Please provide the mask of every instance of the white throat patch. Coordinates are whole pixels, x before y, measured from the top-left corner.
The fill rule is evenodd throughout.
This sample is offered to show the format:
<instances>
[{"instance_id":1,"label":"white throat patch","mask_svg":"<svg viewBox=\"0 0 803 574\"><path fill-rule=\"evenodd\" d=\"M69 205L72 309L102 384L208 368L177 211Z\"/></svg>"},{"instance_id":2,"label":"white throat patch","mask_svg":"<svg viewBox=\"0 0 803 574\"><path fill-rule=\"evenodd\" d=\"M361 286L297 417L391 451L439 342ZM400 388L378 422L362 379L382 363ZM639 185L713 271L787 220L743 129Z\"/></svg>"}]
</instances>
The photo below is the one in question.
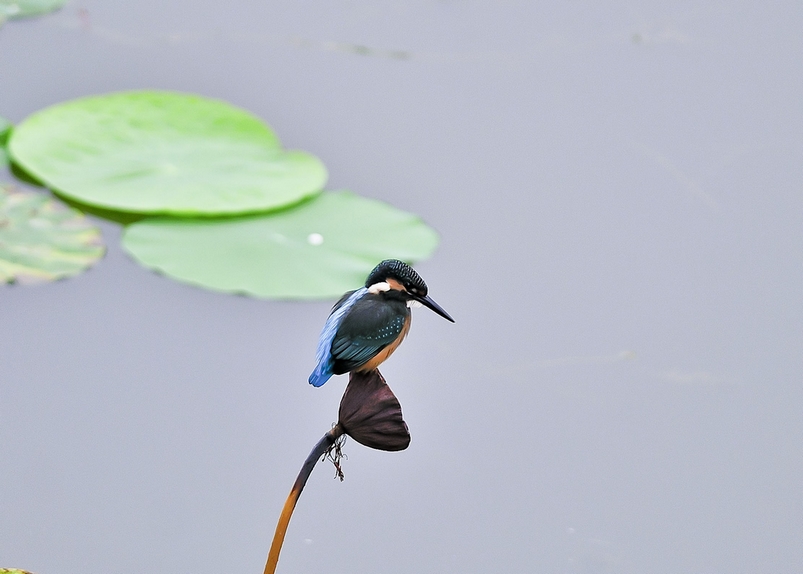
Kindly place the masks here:
<instances>
[{"instance_id":1,"label":"white throat patch","mask_svg":"<svg viewBox=\"0 0 803 574\"><path fill-rule=\"evenodd\" d=\"M419 301L410 299L412 300L407 300L407 307L410 308L419 308L423 306Z\"/></svg>"},{"instance_id":2,"label":"white throat patch","mask_svg":"<svg viewBox=\"0 0 803 574\"><path fill-rule=\"evenodd\" d=\"M380 282L372 285L368 288L368 292L372 294L377 294L381 292L385 292L390 290L391 286L386 282Z\"/></svg>"}]
</instances>

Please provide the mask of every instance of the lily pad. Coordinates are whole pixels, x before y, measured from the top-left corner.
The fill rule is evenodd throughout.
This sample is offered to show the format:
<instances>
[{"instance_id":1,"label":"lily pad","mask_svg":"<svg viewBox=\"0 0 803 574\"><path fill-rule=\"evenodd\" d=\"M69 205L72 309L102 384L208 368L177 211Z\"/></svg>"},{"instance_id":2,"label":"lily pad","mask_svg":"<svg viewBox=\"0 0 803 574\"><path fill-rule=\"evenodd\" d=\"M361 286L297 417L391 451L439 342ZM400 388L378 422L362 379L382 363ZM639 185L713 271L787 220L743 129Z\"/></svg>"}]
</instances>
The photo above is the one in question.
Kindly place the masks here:
<instances>
[{"instance_id":1,"label":"lily pad","mask_svg":"<svg viewBox=\"0 0 803 574\"><path fill-rule=\"evenodd\" d=\"M56 199L41 193L17 191L7 187L0 187L0 283L35 283L59 279L80 273L97 261L104 253L100 231L95 227L79 212L69 208Z\"/></svg>"},{"instance_id":2,"label":"lily pad","mask_svg":"<svg viewBox=\"0 0 803 574\"><path fill-rule=\"evenodd\" d=\"M13 126L10 122L1 116L0 117L0 144L4 144L7 142L8 136Z\"/></svg>"},{"instance_id":3,"label":"lily pad","mask_svg":"<svg viewBox=\"0 0 803 574\"><path fill-rule=\"evenodd\" d=\"M16 126L8 143L12 160L56 192L85 204L118 211L183 215L214 215L237 214L281 208L319 194L327 180L326 168L316 157L301 151L284 151L273 131L254 115L223 102L192 95L158 91L135 91L83 98L50 107L35 113Z\"/></svg>"},{"instance_id":4,"label":"lily pad","mask_svg":"<svg viewBox=\"0 0 803 574\"><path fill-rule=\"evenodd\" d=\"M0 117L0 168L6 167L9 163L8 152L7 154L6 148L7 140L12 128L12 124L2 117Z\"/></svg>"},{"instance_id":5,"label":"lily pad","mask_svg":"<svg viewBox=\"0 0 803 574\"><path fill-rule=\"evenodd\" d=\"M10 19L20 18L38 15L53 11L61 7L65 4L66 0L0 0L0 15L3 15Z\"/></svg>"},{"instance_id":6,"label":"lily pad","mask_svg":"<svg viewBox=\"0 0 803 574\"><path fill-rule=\"evenodd\" d=\"M218 291L281 299L320 299L337 297L345 291L359 287L379 260L396 258L411 262L430 256L438 242L437 234L416 216L375 200L362 198L349 191L325 193L303 204L277 213L224 219L155 218L142 220L127 227L123 235L123 247L140 263L180 281Z\"/></svg>"}]
</instances>

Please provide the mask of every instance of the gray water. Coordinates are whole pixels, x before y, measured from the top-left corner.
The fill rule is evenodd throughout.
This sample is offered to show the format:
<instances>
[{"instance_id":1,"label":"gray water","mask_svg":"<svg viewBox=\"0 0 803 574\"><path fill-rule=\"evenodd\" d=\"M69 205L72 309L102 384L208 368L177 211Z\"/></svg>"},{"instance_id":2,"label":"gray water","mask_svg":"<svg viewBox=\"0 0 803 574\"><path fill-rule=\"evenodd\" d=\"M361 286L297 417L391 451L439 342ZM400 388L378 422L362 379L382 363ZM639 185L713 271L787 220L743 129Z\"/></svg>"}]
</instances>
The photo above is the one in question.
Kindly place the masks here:
<instances>
[{"instance_id":1,"label":"gray water","mask_svg":"<svg viewBox=\"0 0 803 574\"><path fill-rule=\"evenodd\" d=\"M453 326L425 309L417 309L411 335L382 370L402 404L413 442L404 453L383 453L347 442L343 484L327 462L316 467L289 528L278 572L311 574L506 573L803 573L803 6L798 2L572 2L464 1L235 3L82 0L37 20L9 22L0 31L0 114L16 122L42 107L79 96L135 88L175 89L224 99L266 118L288 146L315 152L331 170L329 189L346 188L420 214L443 236L435 257L418 265L433 297L458 320ZM0 287L0 467L0 565L47 574L261 572L278 513L304 457L335 419L344 376L316 390L307 384L317 337L331 303L270 302L216 294L172 282L135 265L120 249L118 225L101 222L110 253L83 276L40 287Z\"/></svg>"}]
</instances>

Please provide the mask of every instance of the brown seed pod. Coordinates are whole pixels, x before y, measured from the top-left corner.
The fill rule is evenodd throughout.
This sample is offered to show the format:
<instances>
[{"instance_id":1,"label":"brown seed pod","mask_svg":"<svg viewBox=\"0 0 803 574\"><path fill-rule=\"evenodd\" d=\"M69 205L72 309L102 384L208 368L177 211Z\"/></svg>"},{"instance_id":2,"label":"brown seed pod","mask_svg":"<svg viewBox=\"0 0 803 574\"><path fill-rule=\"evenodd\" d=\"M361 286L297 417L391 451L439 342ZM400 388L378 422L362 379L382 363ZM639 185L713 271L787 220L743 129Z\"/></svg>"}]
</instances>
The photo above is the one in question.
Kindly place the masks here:
<instances>
[{"instance_id":1,"label":"brown seed pod","mask_svg":"<svg viewBox=\"0 0 803 574\"><path fill-rule=\"evenodd\" d=\"M367 372L351 372L349 382L340 404L339 413L339 423L348 435L358 442L368 447L386 451L398 451L406 449L411 441L408 428L402 417L401 405L377 369Z\"/></svg>"}]
</instances>

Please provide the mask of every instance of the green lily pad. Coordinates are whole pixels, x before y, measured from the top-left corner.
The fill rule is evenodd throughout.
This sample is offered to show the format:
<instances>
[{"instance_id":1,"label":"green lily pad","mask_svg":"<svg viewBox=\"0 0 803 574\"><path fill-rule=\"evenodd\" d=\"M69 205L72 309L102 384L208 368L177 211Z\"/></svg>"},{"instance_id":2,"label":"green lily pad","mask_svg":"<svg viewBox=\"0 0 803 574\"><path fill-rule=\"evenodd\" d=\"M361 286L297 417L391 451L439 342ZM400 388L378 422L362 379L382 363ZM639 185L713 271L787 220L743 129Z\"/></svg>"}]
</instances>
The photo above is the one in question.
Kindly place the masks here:
<instances>
[{"instance_id":1,"label":"green lily pad","mask_svg":"<svg viewBox=\"0 0 803 574\"><path fill-rule=\"evenodd\" d=\"M0 117L0 144L4 144L7 142L8 136L13 126L10 122L1 116Z\"/></svg>"},{"instance_id":2,"label":"green lily pad","mask_svg":"<svg viewBox=\"0 0 803 574\"><path fill-rule=\"evenodd\" d=\"M326 169L317 158L304 152L282 150L278 138L270 128L252 114L223 102L193 95L156 91L138 91L83 98L50 107L35 113L16 126L8 143L11 156L23 169L58 193L82 203L110 210L181 215L226 215L278 209L316 195L322 190L327 178Z\"/></svg>"},{"instance_id":3,"label":"green lily pad","mask_svg":"<svg viewBox=\"0 0 803 574\"><path fill-rule=\"evenodd\" d=\"M9 165L9 158L6 149L7 141L12 128L12 124L4 118L0 116L0 169Z\"/></svg>"},{"instance_id":4,"label":"green lily pad","mask_svg":"<svg viewBox=\"0 0 803 574\"><path fill-rule=\"evenodd\" d=\"M222 219L155 218L142 220L127 227L123 233L122 246L140 263L180 281L218 291L281 299L320 299L337 297L347 290L361 286L368 274L379 261L388 258L396 258L411 262L430 256L438 242L437 234L416 216L375 200L362 198L349 191L325 193L301 205L277 213Z\"/></svg>"},{"instance_id":5,"label":"green lily pad","mask_svg":"<svg viewBox=\"0 0 803 574\"><path fill-rule=\"evenodd\" d=\"M66 0L0 0L0 15L3 15L10 19L28 17L47 13L55 10L61 7L65 4Z\"/></svg>"},{"instance_id":6,"label":"green lily pad","mask_svg":"<svg viewBox=\"0 0 803 574\"><path fill-rule=\"evenodd\" d=\"M100 231L95 227L79 212L69 208L56 199L41 193L17 191L8 187L0 187L0 283L35 283L59 279L80 273L97 261L104 253Z\"/></svg>"}]
</instances>

